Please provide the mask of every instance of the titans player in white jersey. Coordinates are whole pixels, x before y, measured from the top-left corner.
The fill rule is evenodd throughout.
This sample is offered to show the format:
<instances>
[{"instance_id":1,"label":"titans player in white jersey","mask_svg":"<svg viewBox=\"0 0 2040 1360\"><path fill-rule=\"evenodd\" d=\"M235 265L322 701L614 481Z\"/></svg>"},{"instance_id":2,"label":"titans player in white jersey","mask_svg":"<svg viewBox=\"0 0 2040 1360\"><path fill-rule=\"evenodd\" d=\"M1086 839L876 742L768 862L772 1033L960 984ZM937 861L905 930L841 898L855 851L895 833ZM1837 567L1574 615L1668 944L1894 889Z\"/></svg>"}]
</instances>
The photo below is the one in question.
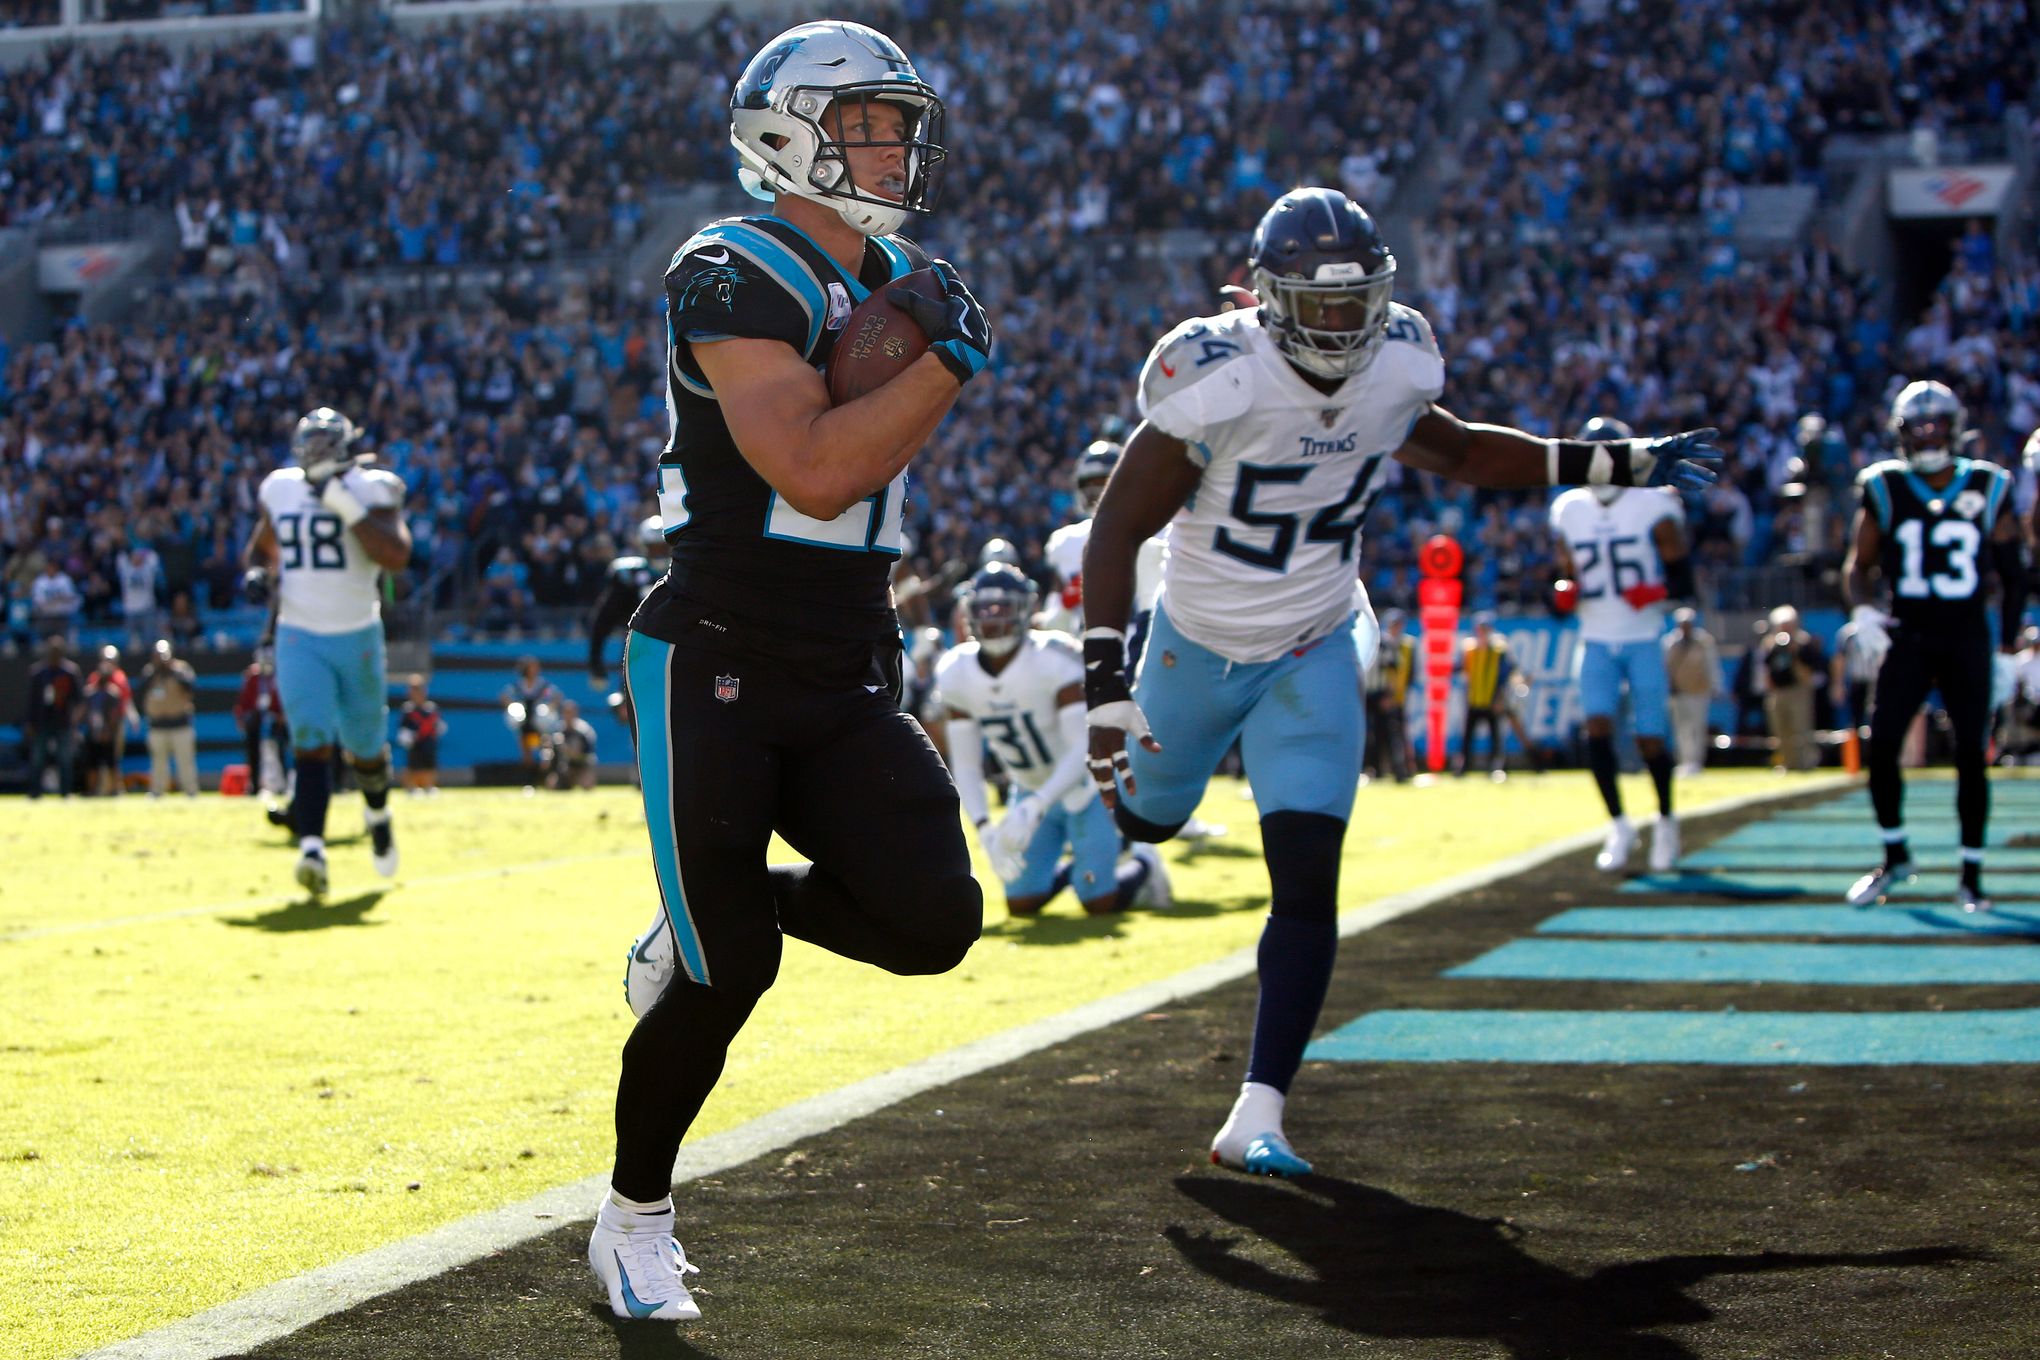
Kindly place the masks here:
<instances>
[{"instance_id":1,"label":"titans player in white jersey","mask_svg":"<svg viewBox=\"0 0 2040 1360\"><path fill-rule=\"evenodd\" d=\"M1012 566L993 564L977 573L964 606L972 637L947 653L936 667L937 701L946 709L948 746L960 800L1004 886L1010 915L1034 917L1065 883L1074 889L1087 913L1102 916L1137 904L1167 903L1167 877L1152 846L1140 845L1126 865L1117 867L1120 834L1086 774L1087 741L1081 653L1060 633L1028 630L1036 595L1032 583ZM981 758L986 747L1017 787L1026 790L992 826ZM1060 864L1065 846L1072 852L1067 868Z\"/></svg>"},{"instance_id":2,"label":"titans player in white jersey","mask_svg":"<svg viewBox=\"0 0 2040 1360\"><path fill-rule=\"evenodd\" d=\"M387 803L389 787L386 660L380 610L380 573L400 571L409 561L412 540L400 514L406 490L400 478L353 451L359 432L343 414L322 406L299 420L291 444L295 465L270 472L257 491L263 518L246 551L245 594L258 604L273 588L278 602L275 669L279 695L291 728L297 770L291 822L301 844L295 877L313 896L324 894L329 884L323 833L331 790L331 749L336 742L346 752L365 800L375 869L386 878L395 874L398 859Z\"/></svg>"},{"instance_id":3,"label":"titans player in white jersey","mask_svg":"<svg viewBox=\"0 0 2040 1360\"><path fill-rule=\"evenodd\" d=\"M1612 822L1596 863L1603 872L1621 872L1627 865L1637 837L1620 799L1614 738L1616 717L1626 688L1638 748L1655 788L1660 812L1653 829L1649 865L1657 873L1672 870L1680 854L1679 826L1673 811L1668 684L1660 642L1665 626L1665 599L1692 595L1694 578L1677 494L1661 490L1598 486L1571 490L1556 498L1549 515L1561 575L1572 580L1581 637L1574 666L1585 720L1588 763ZM1619 420L1596 416L1581 428L1579 440L1632 440L1632 430Z\"/></svg>"},{"instance_id":4,"label":"titans player in white jersey","mask_svg":"<svg viewBox=\"0 0 2040 1360\"><path fill-rule=\"evenodd\" d=\"M1284 1102L1326 994L1334 958L1341 843L1357 785L1363 733L1361 669L1376 629L1355 575L1358 532L1390 460L1480 486L1708 484L1712 431L1608 443L1542 439L1508 428L1466 424L1434 404L1444 389L1444 363L1424 317L1391 301L1395 262L1367 214L1336 190L1306 187L1281 196L1256 227L1248 264L1259 305L1182 323L1157 343L1140 376L1138 426L1098 509L1084 563L1086 693L1092 774L1126 834L1147 842L1168 839L1195 808L1220 758L1237 737L1261 816L1272 903L1258 951L1261 990L1245 1084L1211 1149L1214 1162L1247 1172L1289 1176L1309 1171L1283 1133ZM1162 589L1135 686L1125 676L1122 632L1130 614L1137 546L1174 518Z\"/></svg>"}]
</instances>

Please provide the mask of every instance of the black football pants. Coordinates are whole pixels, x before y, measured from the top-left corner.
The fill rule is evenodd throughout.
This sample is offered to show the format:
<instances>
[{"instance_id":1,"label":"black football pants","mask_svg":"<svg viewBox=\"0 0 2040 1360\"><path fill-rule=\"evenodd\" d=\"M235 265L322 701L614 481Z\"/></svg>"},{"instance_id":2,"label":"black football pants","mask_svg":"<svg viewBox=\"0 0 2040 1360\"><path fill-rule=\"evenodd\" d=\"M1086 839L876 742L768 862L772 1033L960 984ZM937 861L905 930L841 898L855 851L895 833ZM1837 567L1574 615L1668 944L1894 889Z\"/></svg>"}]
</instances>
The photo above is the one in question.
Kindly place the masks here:
<instances>
[{"instance_id":1,"label":"black football pants","mask_svg":"<svg viewBox=\"0 0 2040 1360\"><path fill-rule=\"evenodd\" d=\"M777 974L783 933L898 974L938 974L956 966L981 933L982 893L971 871L954 785L938 753L914 719L897 710L892 693L855 684L823 687L765 662L671 645L632 631L626 649L626 681L635 717L639 767L658 884L677 947L678 974L626 1043L617 1100L616 1189L632 1199L656 1200L666 1195L679 1142L719 1075L730 1042ZM765 854L774 831L813 863L768 867Z\"/></svg>"},{"instance_id":2,"label":"black football pants","mask_svg":"<svg viewBox=\"0 0 2040 1360\"><path fill-rule=\"evenodd\" d=\"M1902 826L1903 785L1899 762L1906 731L1931 692L1938 690L1954 732L1958 814L1962 846L1981 849L1990 805L1985 758L1989 733L1992 656L1988 634L1934 635L1894 628L1891 648L1876 677L1871 704L1868 762L1871 798L1880 827L1893 830Z\"/></svg>"}]
</instances>

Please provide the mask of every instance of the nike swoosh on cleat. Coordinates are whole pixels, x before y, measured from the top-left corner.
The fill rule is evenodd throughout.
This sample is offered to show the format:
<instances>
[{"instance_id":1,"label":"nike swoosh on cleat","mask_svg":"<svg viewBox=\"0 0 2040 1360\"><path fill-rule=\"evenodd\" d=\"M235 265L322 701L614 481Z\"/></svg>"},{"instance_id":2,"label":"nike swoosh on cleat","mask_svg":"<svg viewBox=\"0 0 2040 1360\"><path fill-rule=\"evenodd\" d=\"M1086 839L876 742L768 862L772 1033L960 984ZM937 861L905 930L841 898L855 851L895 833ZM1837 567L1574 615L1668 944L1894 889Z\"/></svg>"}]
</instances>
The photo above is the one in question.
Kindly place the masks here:
<instances>
[{"instance_id":1,"label":"nike swoosh on cleat","mask_svg":"<svg viewBox=\"0 0 2040 1360\"><path fill-rule=\"evenodd\" d=\"M617 1264L621 1288L626 1308L635 1319L650 1319L663 1304L657 1302L646 1304L637 1299L631 1287L627 1273L624 1269L620 1253L616 1253L615 1257Z\"/></svg>"},{"instance_id":2,"label":"nike swoosh on cleat","mask_svg":"<svg viewBox=\"0 0 2040 1360\"><path fill-rule=\"evenodd\" d=\"M633 958L636 962L650 966L654 962L645 954L650 945L656 937L655 933L647 935L633 952Z\"/></svg>"}]
</instances>

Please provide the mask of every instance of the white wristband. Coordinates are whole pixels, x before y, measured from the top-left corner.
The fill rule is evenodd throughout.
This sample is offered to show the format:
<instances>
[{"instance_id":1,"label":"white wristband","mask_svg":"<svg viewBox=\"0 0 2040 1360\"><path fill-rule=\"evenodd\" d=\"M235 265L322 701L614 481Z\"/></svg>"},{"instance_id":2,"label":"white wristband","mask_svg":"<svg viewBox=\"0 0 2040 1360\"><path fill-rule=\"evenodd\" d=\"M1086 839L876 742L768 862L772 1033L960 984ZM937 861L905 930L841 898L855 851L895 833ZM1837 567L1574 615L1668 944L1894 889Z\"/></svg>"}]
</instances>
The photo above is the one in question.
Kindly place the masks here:
<instances>
[{"instance_id":1,"label":"white wristband","mask_svg":"<svg viewBox=\"0 0 2040 1360\"><path fill-rule=\"evenodd\" d=\"M321 494L321 500L324 506L338 516L346 527L350 529L367 517L368 512L359 499L336 477L327 484Z\"/></svg>"},{"instance_id":2,"label":"white wristband","mask_svg":"<svg viewBox=\"0 0 2040 1360\"><path fill-rule=\"evenodd\" d=\"M1125 635L1120 629L1102 626L1088 627L1083 636L1085 641L1096 639L1116 641L1123 644L1125 640Z\"/></svg>"}]
</instances>

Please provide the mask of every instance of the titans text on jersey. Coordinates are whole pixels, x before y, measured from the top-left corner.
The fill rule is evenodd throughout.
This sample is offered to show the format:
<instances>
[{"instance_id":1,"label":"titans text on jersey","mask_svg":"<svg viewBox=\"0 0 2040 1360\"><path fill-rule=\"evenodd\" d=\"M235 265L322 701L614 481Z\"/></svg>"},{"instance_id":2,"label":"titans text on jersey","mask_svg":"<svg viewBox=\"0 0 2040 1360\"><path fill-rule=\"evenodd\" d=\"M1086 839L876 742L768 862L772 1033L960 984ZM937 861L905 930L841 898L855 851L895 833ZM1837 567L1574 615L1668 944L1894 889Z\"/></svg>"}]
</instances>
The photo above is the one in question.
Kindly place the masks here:
<instances>
[{"instance_id":1,"label":"titans text on jersey","mask_svg":"<svg viewBox=\"0 0 2040 1360\"><path fill-rule=\"evenodd\" d=\"M1384 466L1444 387L1444 364L1429 325L1416 310L1392 303L1382 352L1329 396L1301 378L1260 324L1258 308L1189 320L1165 336L1149 357L1140 377L1139 404L1147 423L1183 442L1204 473L1196 493L1174 519L1163 569L1162 601L1172 623L1189 639L1237 662L1263 662L1326 635L1359 609L1371 620L1357 581L1358 538L1364 518L1382 489Z\"/></svg>"}]
</instances>

